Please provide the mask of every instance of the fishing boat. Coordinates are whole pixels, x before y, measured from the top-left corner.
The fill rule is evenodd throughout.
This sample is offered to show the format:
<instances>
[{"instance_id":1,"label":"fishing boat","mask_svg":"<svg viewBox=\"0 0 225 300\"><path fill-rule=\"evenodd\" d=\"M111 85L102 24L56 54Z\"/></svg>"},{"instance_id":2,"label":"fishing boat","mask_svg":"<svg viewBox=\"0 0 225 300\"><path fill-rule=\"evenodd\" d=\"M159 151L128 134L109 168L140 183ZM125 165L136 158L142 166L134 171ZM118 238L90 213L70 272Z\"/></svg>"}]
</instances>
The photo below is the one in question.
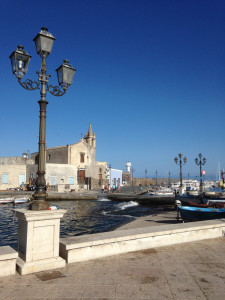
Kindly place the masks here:
<instances>
[{"instance_id":1,"label":"fishing boat","mask_svg":"<svg viewBox=\"0 0 225 300\"><path fill-rule=\"evenodd\" d=\"M172 196L174 195L174 191L168 188L165 188L161 187L161 188L156 190L148 191L148 195L161 196Z\"/></svg>"},{"instance_id":2,"label":"fishing boat","mask_svg":"<svg viewBox=\"0 0 225 300\"><path fill-rule=\"evenodd\" d=\"M200 197L199 196L195 196L186 194L181 194L183 195L176 194L175 201L175 208L176 206L176 201L179 200L182 206L194 206L192 205L193 203L198 204L203 204L203 202L202 202ZM192 203L191 205L189 204Z\"/></svg>"},{"instance_id":3,"label":"fishing boat","mask_svg":"<svg viewBox=\"0 0 225 300\"><path fill-rule=\"evenodd\" d=\"M209 206L213 206L220 205L220 206L225 208L225 199L219 199L221 198L217 199L211 199L203 198L202 201L203 203L209 205Z\"/></svg>"},{"instance_id":4,"label":"fishing boat","mask_svg":"<svg viewBox=\"0 0 225 300\"><path fill-rule=\"evenodd\" d=\"M178 205L178 210L182 219L185 220L207 220L214 219L225 218L225 208L215 208L209 207L205 208L201 207L179 206Z\"/></svg>"},{"instance_id":5,"label":"fishing boat","mask_svg":"<svg viewBox=\"0 0 225 300\"><path fill-rule=\"evenodd\" d=\"M57 205L52 205L50 206L49 206L48 210L56 210L61 208Z\"/></svg>"},{"instance_id":6,"label":"fishing boat","mask_svg":"<svg viewBox=\"0 0 225 300\"><path fill-rule=\"evenodd\" d=\"M13 202L15 203L13 204L25 203L29 201L31 199L28 197L23 197L21 198L15 198Z\"/></svg>"},{"instance_id":7,"label":"fishing boat","mask_svg":"<svg viewBox=\"0 0 225 300\"><path fill-rule=\"evenodd\" d=\"M14 198L12 197L8 198L0 198L0 204L8 203L12 203L14 200Z\"/></svg>"}]
</instances>

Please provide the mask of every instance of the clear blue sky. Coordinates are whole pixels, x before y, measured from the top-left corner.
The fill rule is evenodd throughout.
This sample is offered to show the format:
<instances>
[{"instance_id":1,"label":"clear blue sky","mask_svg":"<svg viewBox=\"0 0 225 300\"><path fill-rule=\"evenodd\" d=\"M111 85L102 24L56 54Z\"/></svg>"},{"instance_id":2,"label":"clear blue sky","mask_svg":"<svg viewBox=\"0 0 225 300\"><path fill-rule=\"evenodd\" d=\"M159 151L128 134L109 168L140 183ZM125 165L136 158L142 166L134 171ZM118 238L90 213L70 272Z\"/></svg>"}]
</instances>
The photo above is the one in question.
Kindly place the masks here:
<instances>
[{"instance_id":1,"label":"clear blue sky","mask_svg":"<svg viewBox=\"0 0 225 300\"><path fill-rule=\"evenodd\" d=\"M134 176L145 176L144 170L148 169L148 176L152 177L158 170L158 176L165 176L165 172L171 171L171 176L179 175L179 168L172 159L181 151L189 159L183 170L184 176L199 175L199 169L193 161L200 151L208 160L204 168L208 174L216 174L219 161L221 168L225 168L225 132L224 127L225 113L225 17L225 2L221 0L210 1L206 0L103 0L31 1L1 1L1 66L0 70L1 80L0 156L19 156L26 150L37 152L38 144L39 112L39 90L32 92L23 89L12 74L8 56L15 50L18 44L22 44L32 57L27 75L23 78L37 79L36 71L40 69L41 59L36 53L33 39L42 26L46 26L56 38L51 55L47 58L47 71L53 76L49 79L54 86L57 82L55 70L66 57L77 70L73 84L64 97L55 97L48 93L46 144L50 147L76 143L88 128L90 121L97 138L97 160L106 161L116 168L125 170L125 163L130 160L135 170Z\"/></svg>"}]
</instances>

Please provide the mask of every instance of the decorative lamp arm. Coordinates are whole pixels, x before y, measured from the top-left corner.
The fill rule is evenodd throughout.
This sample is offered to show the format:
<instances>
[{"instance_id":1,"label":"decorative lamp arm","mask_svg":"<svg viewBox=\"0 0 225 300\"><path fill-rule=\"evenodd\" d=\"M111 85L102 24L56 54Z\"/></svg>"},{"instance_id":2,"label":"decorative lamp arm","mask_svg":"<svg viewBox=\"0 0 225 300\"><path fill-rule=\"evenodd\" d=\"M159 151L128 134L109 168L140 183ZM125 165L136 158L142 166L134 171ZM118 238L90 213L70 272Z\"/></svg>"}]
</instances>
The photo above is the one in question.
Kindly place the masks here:
<instances>
[{"instance_id":1,"label":"decorative lamp arm","mask_svg":"<svg viewBox=\"0 0 225 300\"><path fill-rule=\"evenodd\" d=\"M47 89L52 95L57 96L61 96L65 94L67 89L65 86L63 89L62 91L59 86L55 86L49 85L47 83Z\"/></svg>"},{"instance_id":2,"label":"decorative lamp arm","mask_svg":"<svg viewBox=\"0 0 225 300\"><path fill-rule=\"evenodd\" d=\"M23 82L22 83L21 78L18 78L18 81L23 88L29 90L35 90L39 88L40 82L33 81L29 79L27 79Z\"/></svg>"}]
</instances>

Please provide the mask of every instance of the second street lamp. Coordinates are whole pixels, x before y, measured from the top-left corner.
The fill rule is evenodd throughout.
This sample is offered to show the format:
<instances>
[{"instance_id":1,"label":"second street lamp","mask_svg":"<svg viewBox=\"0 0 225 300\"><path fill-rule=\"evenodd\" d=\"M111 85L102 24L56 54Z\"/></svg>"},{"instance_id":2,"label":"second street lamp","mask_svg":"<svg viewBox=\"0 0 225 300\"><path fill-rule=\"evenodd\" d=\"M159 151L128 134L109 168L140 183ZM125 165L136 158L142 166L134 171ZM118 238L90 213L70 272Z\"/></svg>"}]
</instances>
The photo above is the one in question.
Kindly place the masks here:
<instances>
[{"instance_id":1,"label":"second street lamp","mask_svg":"<svg viewBox=\"0 0 225 300\"><path fill-rule=\"evenodd\" d=\"M168 185L170 188L170 174L171 174L169 170L168 177Z\"/></svg>"},{"instance_id":2,"label":"second street lamp","mask_svg":"<svg viewBox=\"0 0 225 300\"><path fill-rule=\"evenodd\" d=\"M47 74L46 65L46 59L48 55L50 55L55 39L51 33L49 33L47 28L42 27L41 30L34 39L37 53L42 57L41 71L37 72L38 76L38 82L27 79L23 82L21 81L24 75L26 74L31 57L24 49L22 45L19 45L18 47L10 56L13 74L18 78L18 81L22 87L28 90L35 90L40 88L40 94L41 98L38 102L40 106L40 115L39 138L38 170L37 172L36 189L33 195L35 200L31 203L30 210L45 210L49 207L45 200L47 196L46 190L45 171L45 155L46 145L45 141L46 127L46 108L48 103L46 100L46 92L48 91L55 96L61 96L66 93L67 88L72 84L73 78L76 70L70 65L68 60L64 60L63 64L55 71L57 71L59 86L53 86L48 84L48 80L51 75Z\"/></svg>"},{"instance_id":3,"label":"second street lamp","mask_svg":"<svg viewBox=\"0 0 225 300\"><path fill-rule=\"evenodd\" d=\"M200 167L200 193L203 193L203 188L202 173L202 165L205 165L206 164L206 160L205 156L202 160L202 155L201 152L198 156L198 158L195 158L195 162L197 166L198 164Z\"/></svg>"},{"instance_id":4,"label":"second street lamp","mask_svg":"<svg viewBox=\"0 0 225 300\"><path fill-rule=\"evenodd\" d=\"M179 191L181 195L183 193L183 189L182 174L182 165L183 165L187 162L187 158L185 156L184 158L182 153L179 153L177 158L176 156L174 159L174 160L177 165L180 165L180 191ZM183 157L183 159L181 158Z\"/></svg>"}]
</instances>

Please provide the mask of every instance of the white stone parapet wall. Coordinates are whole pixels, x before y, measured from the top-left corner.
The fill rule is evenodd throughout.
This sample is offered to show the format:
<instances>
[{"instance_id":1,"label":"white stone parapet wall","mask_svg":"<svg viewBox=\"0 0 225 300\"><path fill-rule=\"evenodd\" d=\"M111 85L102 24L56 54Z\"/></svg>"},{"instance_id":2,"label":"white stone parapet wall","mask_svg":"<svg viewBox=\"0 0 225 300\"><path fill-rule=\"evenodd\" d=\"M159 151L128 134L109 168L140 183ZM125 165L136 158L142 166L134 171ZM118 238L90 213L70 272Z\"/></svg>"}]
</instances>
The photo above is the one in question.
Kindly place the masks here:
<instances>
[{"instance_id":1,"label":"white stone parapet wall","mask_svg":"<svg viewBox=\"0 0 225 300\"><path fill-rule=\"evenodd\" d=\"M74 237L64 238L60 240L60 256L64 258L69 263L84 261L109 256L136 251L175 244L207 239L216 238L224 236L225 230L225 219L215 220L198 222L169 225L164 225L117 231L88 235Z\"/></svg>"}]
</instances>

